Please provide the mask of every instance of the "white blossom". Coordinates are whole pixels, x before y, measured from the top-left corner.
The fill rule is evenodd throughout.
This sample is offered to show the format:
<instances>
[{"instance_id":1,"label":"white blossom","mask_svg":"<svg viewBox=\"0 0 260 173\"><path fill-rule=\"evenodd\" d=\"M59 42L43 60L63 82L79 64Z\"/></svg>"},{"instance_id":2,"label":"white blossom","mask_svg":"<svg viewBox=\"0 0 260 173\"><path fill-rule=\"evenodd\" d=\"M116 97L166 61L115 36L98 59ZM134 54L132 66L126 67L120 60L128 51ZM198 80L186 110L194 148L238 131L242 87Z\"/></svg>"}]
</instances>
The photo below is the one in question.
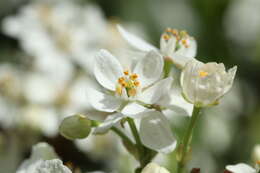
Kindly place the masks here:
<instances>
[{"instance_id":1,"label":"white blossom","mask_svg":"<svg viewBox=\"0 0 260 173\"><path fill-rule=\"evenodd\" d=\"M141 173L170 173L166 168L162 167L159 165L155 163L150 162L152 163L147 164L145 168L143 169Z\"/></svg>"},{"instance_id":2,"label":"white blossom","mask_svg":"<svg viewBox=\"0 0 260 173\"><path fill-rule=\"evenodd\" d=\"M160 41L160 49L157 49L157 48L138 37L130 33L124 29L120 26L118 26L118 29L124 39L128 42L131 47L138 51L144 52L145 53L150 51L153 50L158 52L166 58L168 58L172 60L172 62L180 68L183 68L188 61L195 58L197 49L197 44L194 38L188 35L186 31L179 31L175 29L172 29L168 28L162 35Z\"/></svg>"},{"instance_id":3,"label":"white blossom","mask_svg":"<svg viewBox=\"0 0 260 173\"><path fill-rule=\"evenodd\" d=\"M138 119L142 118L141 122L140 133L146 134L140 136L146 146L161 152L170 152L175 148L176 142L172 134L167 121L162 113L145 107L155 105L167 95L171 85L172 79L171 77L161 80L159 80L161 76L163 68L163 59L157 52L153 51L148 52L145 56L139 60L133 69L124 69L115 57L106 50L102 50L97 54L94 70L94 74L100 85L104 87L103 92L98 90L89 88L87 93L91 105L98 110L113 113L96 129L96 133L100 133L106 131L125 117L138 118ZM161 140L154 138L148 138L151 140L156 140L156 142L149 141L143 136L148 136L153 134L161 139ZM154 128L149 128L153 124ZM152 142L154 146L149 145Z\"/></svg>"},{"instance_id":4,"label":"white blossom","mask_svg":"<svg viewBox=\"0 0 260 173\"><path fill-rule=\"evenodd\" d=\"M226 166L226 168L227 170L232 172L233 173L258 173L259 169L260 168L254 168L248 165L243 163L241 163L234 165L230 165Z\"/></svg>"},{"instance_id":5,"label":"white blossom","mask_svg":"<svg viewBox=\"0 0 260 173\"><path fill-rule=\"evenodd\" d=\"M202 107L217 104L220 98L229 91L232 86L233 82L236 73L237 67L230 68L227 73L223 63L218 64L213 62L205 64L199 61L195 60L191 60L191 61L187 63L181 75L181 83L183 95L186 100L191 103L198 107Z\"/></svg>"}]
</instances>

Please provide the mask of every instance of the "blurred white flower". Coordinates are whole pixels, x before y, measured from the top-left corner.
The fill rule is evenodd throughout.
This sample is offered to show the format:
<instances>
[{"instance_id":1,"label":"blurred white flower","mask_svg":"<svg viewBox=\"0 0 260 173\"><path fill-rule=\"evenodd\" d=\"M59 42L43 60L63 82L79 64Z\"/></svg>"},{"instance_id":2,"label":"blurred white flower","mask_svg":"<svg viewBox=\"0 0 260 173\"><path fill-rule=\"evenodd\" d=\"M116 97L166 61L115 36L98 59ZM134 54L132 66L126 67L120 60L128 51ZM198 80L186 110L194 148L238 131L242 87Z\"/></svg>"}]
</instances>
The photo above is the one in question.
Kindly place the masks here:
<instances>
[{"instance_id":1,"label":"blurred white flower","mask_svg":"<svg viewBox=\"0 0 260 173\"><path fill-rule=\"evenodd\" d=\"M253 45L258 38L260 38L256 36L259 35L260 31L260 1L258 0L237 0L235 1L231 1L231 2L227 10L225 21L224 20L225 28L229 37L238 43L244 45L248 47L249 45L253 43Z\"/></svg>"},{"instance_id":2,"label":"blurred white flower","mask_svg":"<svg viewBox=\"0 0 260 173\"><path fill-rule=\"evenodd\" d=\"M58 157L53 148L53 147L48 144L43 142L44 143L39 143L33 146L32 148L32 152L30 158L24 161L23 162L19 167L17 171L17 173L28 173L26 172L30 170L35 168L31 168L36 166L33 165L37 165L37 162L42 161L54 159L57 159Z\"/></svg>"},{"instance_id":3,"label":"blurred white flower","mask_svg":"<svg viewBox=\"0 0 260 173\"><path fill-rule=\"evenodd\" d=\"M181 83L183 95L186 100L191 103L198 107L208 106L217 104L220 98L229 91L232 86L233 82L236 73L237 67L230 68L227 73L224 66L221 62L220 64L214 63L207 63L205 64L199 61L195 60L190 60L186 65L181 75Z\"/></svg>"},{"instance_id":4,"label":"blurred white flower","mask_svg":"<svg viewBox=\"0 0 260 173\"><path fill-rule=\"evenodd\" d=\"M226 168L227 170L232 172L233 173L258 173L259 169L260 168L256 168L256 169L248 165L243 163L241 163L234 165L230 165L226 166ZM259 162L258 165L260 164Z\"/></svg>"},{"instance_id":5,"label":"blurred white flower","mask_svg":"<svg viewBox=\"0 0 260 173\"><path fill-rule=\"evenodd\" d=\"M70 169L63 165L62 161L58 159L54 159L52 160L39 160L28 166L27 169L22 169L16 172L17 173L73 173L70 170Z\"/></svg>"},{"instance_id":6,"label":"blurred white flower","mask_svg":"<svg viewBox=\"0 0 260 173\"><path fill-rule=\"evenodd\" d=\"M166 29L165 33L162 34L160 42L160 50L157 49L157 48L138 37L130 33L120 26L118 26L118 29L124 39L128 42L131 47L138 51L144 52L144 53L148 52L152 50L160 52L165 58L169 58L176 65L180 68L183 68L188 61L195 58L197 49L197 44L194 38L190 36L184 31L179 31L175 29L169 29L171 28Z\"/></svg>"},{"instance_id":7,"label":"blurred white flower","mask_svg":"<svg viewBox=\"0 0 260 173\"><path fill-rule=\"evenodd\" d=\"M255 145L253 149L252 154L253 161L257 162L258 161L260 160L260 144L256 144L258 145Z\"/></svg>"},{"instance_id":8,"label":"blurred white flower","mask_svg":"<svg viewBox=\"0 0 260 173\"><path fill-rule=\"evenodd\" d=\"M153 105L159 103L169 91L172 82L172 78L168 78L158 81L161 76L163 68L163 60L161 56L154 51L151 51L146 54L144 58L140 59L133 70L130 69L124 70L118 60L106 50L102 50L97 54L94 70L94 74L99 84L108 90L101 92L95 89L88 88L88 97L92 106L98 110L106 112L118 112L111 115L105 120L103 124L96 128L96 132L101 133L106 131L111 127L116 124L122 119L126 117L137 118L141 118L140 130L141 138L146 146L162 152L170 152L175 148L176 142L171 132L169 124L162 113L147 108L144 106Z\"/></svg>"},{"instance_id":9,"label":"blurred white flower","mask_svg":"<svg viewBox=\"0 0 260 173\"><path fill-rule=\"evenodd\" d=\"M148 163L150 164L146 164L148 165L143 169L141 173L170 173L166 168L162 167L159 165L155 163Z\"/></svg>"}]
</instances>

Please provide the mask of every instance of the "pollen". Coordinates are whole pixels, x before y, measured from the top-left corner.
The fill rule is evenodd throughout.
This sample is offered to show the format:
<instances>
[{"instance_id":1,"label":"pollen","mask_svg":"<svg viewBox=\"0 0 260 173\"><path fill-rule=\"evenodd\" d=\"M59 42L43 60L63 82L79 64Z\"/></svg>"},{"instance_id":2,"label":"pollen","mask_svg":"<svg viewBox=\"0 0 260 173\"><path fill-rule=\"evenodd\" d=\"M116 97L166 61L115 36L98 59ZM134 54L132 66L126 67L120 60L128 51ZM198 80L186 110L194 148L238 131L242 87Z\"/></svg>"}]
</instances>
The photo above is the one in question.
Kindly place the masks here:
<instances>
[{"instance_id":1,"label":"pollen","mask_svg":"<svg viewBox=\"0 0 260 173\"><path fill-rule=\"evenodd\" d=\"M200 77L204 77L208 76L208 72L204 71L200 70L202 71L199 71L199 75Z\"/></svg>"},{"instance_id":2,"label":"pollen","mask_svg":"<svg viewBox=\"0 0 260 173\"><path fill-rule=\"evenodd\" d=\"M166 34L163 35L164 40L168 41L170 39L170 35Z\"/></svg>"},{"instance_id":3,"label":"pollen","mask_svg":"<svg viewBox=\"0 0 260 173\"><path fill-rule=\"evenodd\" d=\"M165 32L171 33L170 32L173 30L170 28L166 28Z\"/></svg>"},{"instance_id":4,"label":"pollen","mask_svg":"<svg viewBox=\"0 0 260 173\"><path fill-rule=\"evenodd\" d=\"M118 80L118 84L119 83L121 84L125 82L125 78L124 77L120 77Z\"/></svg>"},{"instance_id":5,"label":"pollen","mask_svg":"<svg viewBox=\"0 0 260 173\"><path fill-rule=\"evenodd\" d=\"M127 69L125 72L124 70L124 75L129 75L129 71Z\"/></svg>"},{"instance_id":6,"label":"pollen","mask_svg":"<svg viewBox=\"0 0 260 173\"><path fill-rule=\"evenodd\" d=\"M138 81L134 81L134 85L137 86L141 85L140 84L140 82Z\"/></svg>"},{"instance_id":7,"label":"pollen","mask_svg":"<svg viewBox=\"0 0 260 173\"><path fill-rule=\"evenodd\" d=\"M189 46L186 39L184 39L183 38L182 43L185 47L186 48L190 47Z\"/></svg>"},{"instance_id":8,"label":"pollen","mask_svg":"<svg viewBox=\"0 0 260 173\"><path fill-rule=\"evenodd\" d=\"M138 77L138 75L134 73L135 74L130 75L130 79L132 80L136 80Z\"/></svg>"}]
</instances>

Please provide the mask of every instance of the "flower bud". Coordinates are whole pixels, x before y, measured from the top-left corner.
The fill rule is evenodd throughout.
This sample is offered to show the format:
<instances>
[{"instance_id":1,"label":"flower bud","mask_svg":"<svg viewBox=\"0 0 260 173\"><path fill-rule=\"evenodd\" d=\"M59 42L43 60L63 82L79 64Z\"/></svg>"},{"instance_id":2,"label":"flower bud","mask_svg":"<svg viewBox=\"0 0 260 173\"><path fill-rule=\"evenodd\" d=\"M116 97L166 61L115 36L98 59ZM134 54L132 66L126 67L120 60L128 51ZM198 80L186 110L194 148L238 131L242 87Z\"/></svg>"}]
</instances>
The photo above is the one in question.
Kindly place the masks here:
<instances>
[{"instance_id":1,"label":"flower bud","mask_svg":"<svg viewBox=\"0 0 260 173\"><path fill-rule=\"evenodd\" d=\"M91 130L91 120L82 115L77 114L72 116L71 116L64 119L61 124L59 130L61 135L70 140L86 138L89 134Z\"/></svg>"},{"instance_id":2,"label":"flower bud","mask_svg":"<svg viewBox=\"0 0 260 173\"><path fill-rule=\"evenodd\" d=\"M195 60L190 60L186 65L182 72L181 76L181 80L182 92L185 99L189 102L193 104L197 107L202 107L216 105L221 97L229 91L233 84L233 82L236 72L237 68L236 66L226 71L223 63L218 64L214 62L207 63L205 64L199 61Z\"/></svg>"}]
</instances>

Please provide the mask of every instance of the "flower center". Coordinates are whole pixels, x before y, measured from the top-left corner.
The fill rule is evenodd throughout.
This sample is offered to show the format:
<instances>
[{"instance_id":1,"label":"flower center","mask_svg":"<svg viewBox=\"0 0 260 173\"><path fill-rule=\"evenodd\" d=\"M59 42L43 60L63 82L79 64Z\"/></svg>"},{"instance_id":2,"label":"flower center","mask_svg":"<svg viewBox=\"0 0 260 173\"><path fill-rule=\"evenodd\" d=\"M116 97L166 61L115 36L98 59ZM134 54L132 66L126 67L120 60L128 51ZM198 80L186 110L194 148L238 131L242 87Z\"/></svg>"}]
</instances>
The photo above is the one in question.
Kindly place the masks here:
<instances>
[{"instance_id":1,"label":"flower center","mask_svg":"<svg viewBox=\"0 0 260 173\"><path fill-rule=\"evenodd\" d=\"M124 76L123 76L119 78L118 79L116 86L116 94L119 94L117 95L122 96L124 91L125 93L126 91L127 96L130 97L136 96L138 89L139 86L140 88L140 83L138 79L138 75L136 73L130 74L128 70L126 71L124 71Z\"/></svg>"},{"instance_id":2,"label":"flower center","mask_svg":"<svg viewBox=\"0 0 260 173\"><path fill-rule=\"evenodd\" d=\"M190 46L188 42L188 40L190 37L187 32L182 30L183 31L179 31L175 29L168 28L165 31L164 35L163 33L163 39L167 41L170 40L171 37L175 37L176 39L176 46L175 51L177 51L181 46L185 46L183 47L188 48Z\"/></svg>"},{"instance_id":3,"label":"flower center","mask_svg":"<svg viewBox=\"0 0 260 173\"><path fill-rule=\"evenodd\" d=\"M208 72L201 70L198 72L200 77L202 78L208 76L210 74Z\"/></svg>"}]
</instances>

